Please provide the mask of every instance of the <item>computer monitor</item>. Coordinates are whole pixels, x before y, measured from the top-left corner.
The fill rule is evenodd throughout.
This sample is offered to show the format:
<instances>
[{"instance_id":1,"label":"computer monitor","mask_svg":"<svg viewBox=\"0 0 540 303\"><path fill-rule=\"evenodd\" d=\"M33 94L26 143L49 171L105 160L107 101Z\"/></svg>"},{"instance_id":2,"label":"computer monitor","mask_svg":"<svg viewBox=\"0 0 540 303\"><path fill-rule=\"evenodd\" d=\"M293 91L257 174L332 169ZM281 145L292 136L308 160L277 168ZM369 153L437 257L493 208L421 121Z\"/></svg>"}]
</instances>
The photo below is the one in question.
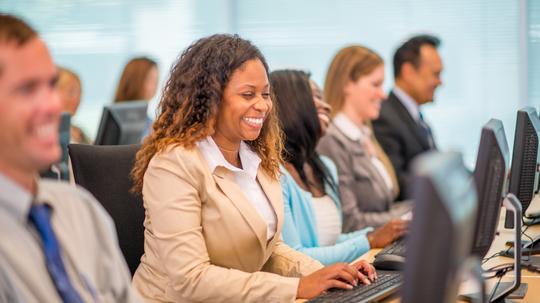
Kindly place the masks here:
<instances>
[{"instance_id":1,"label":"computer monitor","mask_svg":"<svg viewBox=\"0 0 540 303\"><path fill-rule=\"evenodd\" d=\"M473 180L463 164L461 155L456 153L429 152L420 156L413 165L413 198L415 202L415 208L408 239L401 302L405 303L430 302L456 302L457 293L459 284L458 274L461 268L470 255L477 203L476 188Z\"/></svg>"},{"instance_id":2,"label":"computer monitor","mask_svg":"<svg viewBox=\"0 0 540 303\"><path fill-rule=\"evenodd\" d=\"M49 178L63 180L68 181L69 179L68 151L67 146L69 145L71 137L71 115L67 112L61 113L58 132L59 136L59 144L62 152L61 157L58 162L53 164L49 169L40 173L40 176L44 178Z\"/></svg>"},{"instance_id":3,"label":"computer monitor","mask_svg":"<svg viewBox=\"0 0 540 303\"><path fill-rule=\"evenodd\" d=\"M538 188L538 174L539 153L538 153L540 130L540 120L534 107L527 107L518 111L517 116L515 135L508 191L516 196L522 204L522 211L524 215L534 196ZM505 228L513 228L514 224L511 212L506 211L505 224Z\"/></svg>"},{"instance_id":4,"label":"computer monitor","mask_svg":"<svg viewBox=\"0 0 540 303\"><path fill-rule=\"evenodd\" d=\"M502 122L492 118L482 129L480 141L474 173L474 179L476 186L478 200L478 204L475 228L473 239L472 253L480 258L484 258L488 251L494 239L502 205L502 201L506 193L505 188L509 164L509 150Z\"/></svg>"},{"instance_id":5,"label":"computer monitor","mask_svg":"<svg viewBox=\"0 0 540 303\"><path fill-rule=\"evenodd\" d=\"M130 101L126 102L118 103L104 107L102 116L97 136L95 142L96 145L113 145L136 144L141 142L142 136L148 125L147 110L148 102L144 101Z\"/></svg>"}]
</instances>

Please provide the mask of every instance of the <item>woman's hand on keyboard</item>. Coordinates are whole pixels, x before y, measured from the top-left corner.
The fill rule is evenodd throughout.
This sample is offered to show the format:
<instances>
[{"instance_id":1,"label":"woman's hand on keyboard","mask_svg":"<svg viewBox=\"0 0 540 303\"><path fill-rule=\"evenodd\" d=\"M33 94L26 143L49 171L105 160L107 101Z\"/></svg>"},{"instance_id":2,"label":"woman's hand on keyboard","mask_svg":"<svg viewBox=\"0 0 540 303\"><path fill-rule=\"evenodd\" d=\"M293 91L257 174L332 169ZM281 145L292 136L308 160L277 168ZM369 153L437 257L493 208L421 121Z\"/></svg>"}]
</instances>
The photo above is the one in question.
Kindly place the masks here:
<instances>
[{"instance_id":1,"label":"woman's hand on keyboard","mask_svg":"<svg viewBox=\"0 0 540 303\"><path fill-rule=\"evenodd\" d=\"M332 288L351 289L358 284L358 281L362 275L363 278L362 283L370 284L369 280L355 267L346 263L336 263L316 271L311 274L300 279L297 292L297 298L302 299L309 299L317 296L327 290Z\"/></svg>"},{"instance_id":2,"label":"woman's hand on keyboard","mask_svg":"<svg viewBox=\"0 0 540 303\"><path fill-rule=\"evenodd\" d=\"M368 240L371 248L382 248L386 246L402 236L407 232L408 228L408 221L403 220L399 219L393 219L381 227L376 229L372 232L367 235Z\"/></svg>"},{"instance_id":3,"label":"woman's hand on keyboard","mask_svg":"<svg viewBox=\"0 0 540 303\"><path fill-rule=\"evenodd\" d=\"M352 266L357 269L359 277L359 280L363 282L365 284L369 284L377 279L377 275L375 269L370 263L365 260L360 260L360 261L353 263Z\"/></svg>"}]
</instances>

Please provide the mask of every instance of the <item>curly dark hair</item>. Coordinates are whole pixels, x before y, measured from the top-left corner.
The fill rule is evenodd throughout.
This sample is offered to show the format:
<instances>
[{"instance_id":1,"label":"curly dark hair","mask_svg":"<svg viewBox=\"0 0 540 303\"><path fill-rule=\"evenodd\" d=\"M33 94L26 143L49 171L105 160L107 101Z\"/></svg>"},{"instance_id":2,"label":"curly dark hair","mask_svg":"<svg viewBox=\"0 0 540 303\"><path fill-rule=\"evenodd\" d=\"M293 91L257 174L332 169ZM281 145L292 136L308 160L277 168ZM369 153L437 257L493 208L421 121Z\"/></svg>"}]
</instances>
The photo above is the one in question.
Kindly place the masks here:
<instances>
[{"instance_id":1,"label":"curly dark hair","mask_svg":"<svg viewBox=\"0 0 540 303\"><path fill-rule=\"evenodd\" d=\"M150 161L155 154L160 152L170 145L177 145L192 149L196 142L214 133L215 122L218 109L223 97L223 92L230 79L231 75L247 61L257 59L261 61L267 73L269 69L265 59L260 50L249 41L241 38L237 35L217 34L199 40L188 47L172 67L170 76L164 89L159 106L157 119L153 125L153 132L144 140L141 150L137 153L136 162L132 172L134 183L133 191L139 194L142 190L143 178ZM281 137L281 132L275 110L273 108L266 119L260 134L256 140L246 142L262 159L261 165L269 175L277 179L279 174L279 167L283 145Z\"/></svg>"}]
</instances>

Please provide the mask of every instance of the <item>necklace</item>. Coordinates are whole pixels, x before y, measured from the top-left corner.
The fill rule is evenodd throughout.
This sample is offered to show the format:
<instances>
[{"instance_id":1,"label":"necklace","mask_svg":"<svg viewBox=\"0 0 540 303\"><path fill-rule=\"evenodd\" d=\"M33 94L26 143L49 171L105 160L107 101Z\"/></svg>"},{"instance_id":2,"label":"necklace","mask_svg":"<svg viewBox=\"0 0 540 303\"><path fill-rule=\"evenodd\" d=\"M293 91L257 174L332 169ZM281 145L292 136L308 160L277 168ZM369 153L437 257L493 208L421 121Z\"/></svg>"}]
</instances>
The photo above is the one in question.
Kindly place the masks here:
<instances>
[{"instance_id":1,"label":"necklace","mask_svg":"<svg viewBox=\"0 0 540 303\"><path fill-rule=\"evenodd\" d=\"M226 160L227 161L233 165L239 168L243 168L242 167L239 155L239 151L237 150L231 150L225 149L216 144L221 152L222 152L224 157Z\"/></svg>"},{"instance_id":2,"label":"necklace","mask_svg":"<svg viewBox=\"0 0 540 303\"><path fill-rule=\"evenodd\" d=\"M226 149L216 144L221 151L229 153L237 153L240 151L238 150L232 150Z\"/></svg>"}]
</instances>

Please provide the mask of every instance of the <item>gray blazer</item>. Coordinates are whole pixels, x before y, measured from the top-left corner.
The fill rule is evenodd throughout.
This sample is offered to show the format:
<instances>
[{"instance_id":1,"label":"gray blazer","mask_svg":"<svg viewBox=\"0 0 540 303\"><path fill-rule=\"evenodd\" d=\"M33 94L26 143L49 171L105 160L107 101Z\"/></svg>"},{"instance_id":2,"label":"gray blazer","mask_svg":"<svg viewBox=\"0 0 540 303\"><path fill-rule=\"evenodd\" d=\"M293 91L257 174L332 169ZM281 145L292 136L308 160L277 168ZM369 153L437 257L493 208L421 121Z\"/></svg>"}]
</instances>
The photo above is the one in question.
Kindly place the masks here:
<instances>
[{"instance_id":1,"label":"gray blazer","mask_svg":"<svg viewBox=\"0 0 540 303\"><path fill-rule=\"evenodd\" d=\"M393 203L395 196L385 183L383 178L372 163L368 155L359 141L352 140L340 131L335 125L331 123L326 134L320 141L317 148L318 152L331 158L335 163L338 169L340 194L343 210L343 232L350 232L358 230L367 226L380 226L392 219L401 216L411 209L411 202Z\"/></svg>"}]
</instances>

